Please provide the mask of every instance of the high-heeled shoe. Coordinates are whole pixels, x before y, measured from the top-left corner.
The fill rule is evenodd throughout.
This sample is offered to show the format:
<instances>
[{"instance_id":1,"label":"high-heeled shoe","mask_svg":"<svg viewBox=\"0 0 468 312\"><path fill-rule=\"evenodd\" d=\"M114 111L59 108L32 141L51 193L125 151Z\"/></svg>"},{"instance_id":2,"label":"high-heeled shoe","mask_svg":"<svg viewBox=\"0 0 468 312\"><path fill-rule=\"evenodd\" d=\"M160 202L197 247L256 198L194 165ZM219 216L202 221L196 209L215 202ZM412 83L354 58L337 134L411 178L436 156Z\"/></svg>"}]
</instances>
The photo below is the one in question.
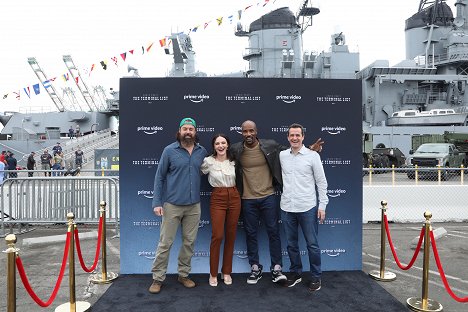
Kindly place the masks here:
<instances>
[{"instance_id":1,"label":"high-heeled shoe","mask_svg":"<svg viewBox=\"0 0 468 312\"><path fill-rule=\"evenodd\" d=\"M216 277L212 277L210 274L209 280L209 284L210 286L215 287L218 285L217 277L215 276Z\"/></svg>"},{"instance_id":2,"label":"high-heeled shoe","mask_svg":"<svg viewBox=\"0 0 468 312\"><path fill-rule=\"evenodd\" d=\"M232 285L232 278L231 276L227 274L223 274L222 276L223 280L226 285Z\"/></svg>"}]
</instances>

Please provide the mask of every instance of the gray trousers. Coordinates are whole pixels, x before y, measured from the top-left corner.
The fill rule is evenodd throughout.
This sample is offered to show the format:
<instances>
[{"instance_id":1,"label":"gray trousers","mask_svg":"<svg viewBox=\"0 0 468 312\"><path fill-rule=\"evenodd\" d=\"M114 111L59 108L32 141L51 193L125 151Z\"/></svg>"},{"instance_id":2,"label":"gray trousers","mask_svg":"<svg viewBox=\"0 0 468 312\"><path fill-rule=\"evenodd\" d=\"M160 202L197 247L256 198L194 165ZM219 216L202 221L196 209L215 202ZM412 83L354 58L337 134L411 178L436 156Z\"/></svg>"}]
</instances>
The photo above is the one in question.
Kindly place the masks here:
<instances>
[{"instance_id":1,"label":"gray trousers","mask_svg":"<svg viewBox=\"0 0 468 312\"><path fill-rule=\"evenodd\" d=\"M152 271L153 279L161 282L165 280L171 247L174 241L179 225L181 225L182 237L182 242L178 257L178 274L183 277L187 277L191 269L191 260L193 253L195 241L198 231L201 212L200 203L184 206L173 205L169 203L164 203L163 210L162 223L160 231L160 237L154 262L151 271Z\"/></svg>"}]
</instances>

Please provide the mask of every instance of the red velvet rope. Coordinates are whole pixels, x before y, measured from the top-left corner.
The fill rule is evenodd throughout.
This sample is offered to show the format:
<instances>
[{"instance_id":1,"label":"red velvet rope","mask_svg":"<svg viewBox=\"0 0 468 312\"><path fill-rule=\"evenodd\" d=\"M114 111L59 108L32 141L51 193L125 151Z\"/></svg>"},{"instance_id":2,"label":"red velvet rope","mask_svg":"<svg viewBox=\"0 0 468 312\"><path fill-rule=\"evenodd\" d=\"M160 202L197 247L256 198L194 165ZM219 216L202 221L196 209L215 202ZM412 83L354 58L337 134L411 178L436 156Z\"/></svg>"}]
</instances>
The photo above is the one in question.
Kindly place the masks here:
<instances>
[{"instance_id":1,"label":"red velvet rope","mask_svg":"<svg viewBox=\"0 0 468 312\"><path fill-rule=\"evenodd\" d=\"M48 307L54 300L60 287L64 274L66 266L68 253L70 245L71 233L67 232L66 242L65 247L64 254L60 271L60 273L53 291L48 301L46 302L42 301L35 293L32 289L28 279L25 272L23 264L20 257L16 257L16 263L18 271L24 286L28 293L31 297L39 306L44 307Z\"/></svg>"},{"instance_id":2,"label":"red velvet rope","mask_svg":"<svg viewBox=\"0 0 468 312\"><path fill-rule=\"evenodd\" d=\"M99 220L99 226L96 250L95 256L93 264L90 268L87 268L85 264L82 256L79 238L78 231L76 227L74 233L77 252L80 264L82 268L85 272L89 273L95 270L96 267L99 259L99 255L101 242L102 228L103 217L101 216Z\"/></svg>"},{"instance_id":3,"label":"red velvet rope","mask_svg":"<svg viewBox=\"0 0 468 312\"><path fill-rule=\"evenodd\" d=\"M400 262L397 255L395 250L394 247L390 233L388 222L387 215L384 215L384 219L386 232L388 239L389 244L394 258L396 262L400 269L405 270L407 270L411 268L416 260L420 250L424 236L424 226L421 230L419 240L414 254L410 262L407 266L403 266Z\"/></svg>"},{"instance_id":4,"label":"red velvet rope","mask_svg":"<svg viewBox=\"0 0 468 312\"><path fill-rule=\"evenodd\" d=\"M433 249L434 256L440 275L443 283L447 291L454 300L465 303L468 302L468 297L463 297L463 298L456 296L450 287L447 280L442 266L440 260L433 232L431 229L430 233L432 249Z\"/></svg>"}]
</instances>

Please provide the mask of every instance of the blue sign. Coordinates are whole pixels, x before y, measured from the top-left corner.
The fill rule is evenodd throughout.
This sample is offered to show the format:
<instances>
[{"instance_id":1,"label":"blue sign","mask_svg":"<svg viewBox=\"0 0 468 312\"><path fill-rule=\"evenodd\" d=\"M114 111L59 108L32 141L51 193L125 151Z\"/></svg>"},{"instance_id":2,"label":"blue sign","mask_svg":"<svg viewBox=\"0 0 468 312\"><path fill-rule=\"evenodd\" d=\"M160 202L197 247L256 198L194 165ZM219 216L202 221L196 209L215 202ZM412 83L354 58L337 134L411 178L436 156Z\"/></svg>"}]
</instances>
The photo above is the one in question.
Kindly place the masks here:
<instances>
[{"instance_id":1,"label":"blue sign","mask_svg":"<svg viewBox=\"0 0 468 312\"><path fill-rule=\"evenodd\" d=\"M240 124L246 120L256 121L259 138L272 139L287 146L287 127L293 123L300 123L306 128L304 144L312 144L318 137L326 141L321 156L328 182L329 201L325 223L319 226L319 239L322 252L322 267L323 271L338 270L362 270L362 150L361 86L358 80L271 79L221 78L122 78L120 84L120 176L121 274L138 274L150 272L159 238L161 219L153 214L152 202L154 177L161 154L165 146L174 142L180 120L185 117L193 117L197 123L197 131L202 145L211 153L211 138L218 133L228 134L232 144L242 140ZM201 202L202 212L192 265L192 273L209 273L209 249L211 234L209 203L211 188L203 175L201 191ZM238 225L233 264L233 272L250 272L242 218ZM261 224L259 243L260 262L268 267L270 262L266 231ZM178 252L181 242L179 232L171 250L168 273L176 273ZM284 231L282 232L283 267L286 272L289 267ZM300 245L304 266L308 269L308 259L304 241L301 236ZM280 196L278 192L278 210Z\"/></svg>"}]
</instances>

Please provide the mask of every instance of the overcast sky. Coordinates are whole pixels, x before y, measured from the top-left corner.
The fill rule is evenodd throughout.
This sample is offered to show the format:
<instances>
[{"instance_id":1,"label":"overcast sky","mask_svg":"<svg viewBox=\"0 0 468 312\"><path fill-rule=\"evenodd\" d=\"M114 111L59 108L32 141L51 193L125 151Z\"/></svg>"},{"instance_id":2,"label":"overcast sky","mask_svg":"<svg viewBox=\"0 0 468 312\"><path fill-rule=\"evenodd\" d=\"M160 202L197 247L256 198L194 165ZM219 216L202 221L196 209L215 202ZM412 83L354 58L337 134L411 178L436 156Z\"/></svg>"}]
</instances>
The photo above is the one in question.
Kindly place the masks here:
<instances>
[{"instance_id":1,"label":"overcast sky","mask_svg":"<svg viewBox=\"0 0 468 312\"><path fill-rule=\"evenodd\" d=\"M0 63L0 111L50 108L54 105L41 86L40 95L35 95L32 86L39 81L27 61L27 57L36 57L39 64L49 78L59 77L67 72L61 56L70 54L89 87L100 85L118 90L118 79L126 74L127 64L137 67L142 77L164 76L170 68L171 58L165 54L158 41L173 32L186 32L199 24L203 29L191 34L193 47L197 54L197 69L211 75L242 70L247 68L248 63L241 58L248 40L234 36L237 10L243 10L249 5L254 5L244 12L241 22L246 25L268 12L287 5L296 13L303 0L271 0L264 6L265 0L131 0L80 0L75 1L53 0L22 0L0 1L0 38L1 42ZM342 31L351 50L360 52L360 63L361 69L378 59L388 59L392 66L405 58L404 35L404 21L418 10L419 0L322 0L313 2L314 6L320 8L321 13L314 17L313 25L304 35L304 49L318 52L329 49L331 33ZM72 85L58 79L54 82L60 97L63 87ZM104 60L108 63L108 70L104 71L99 63ZM224 16L222 26L217 26L216 19ZM24 88L30 86L31 98L24 93ZM446 1L455 13L454 0ZM119 55L127 51L127 57L125 63ZM230 25L228 15L234 15L234 21ZM112 57L117 57L118 66L113 65ZM12 93L20 91L20 100ZM91 65L95 63L95 69L90 73ZM203 24L210 22L204 31ZM2 99L5 94L9 94L6 99ZM155 44L147 51L151 43Z\"/></svg>"}]
</instances>

